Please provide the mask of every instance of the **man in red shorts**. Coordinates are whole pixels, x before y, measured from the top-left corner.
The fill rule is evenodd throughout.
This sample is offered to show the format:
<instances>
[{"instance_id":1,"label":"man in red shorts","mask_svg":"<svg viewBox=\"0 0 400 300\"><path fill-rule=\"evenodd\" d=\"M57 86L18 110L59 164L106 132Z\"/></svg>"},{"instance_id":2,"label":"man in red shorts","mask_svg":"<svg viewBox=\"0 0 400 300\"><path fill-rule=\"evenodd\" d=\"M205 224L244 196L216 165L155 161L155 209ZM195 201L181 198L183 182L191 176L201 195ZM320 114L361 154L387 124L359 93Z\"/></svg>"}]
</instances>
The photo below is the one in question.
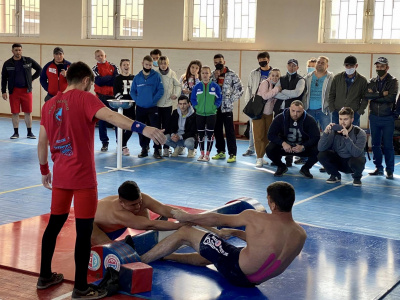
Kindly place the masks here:
<instances>
[{"instance_id":1,"label":"man in red shorts","mask_svg":"<svg viewBox=\"0 0 400 300\"><path fill-rule=\"evenodd\" d=\"M45 289L64 280L62 274L52 273L51 264L57 237L68 216L73 197L76 223L75 266L75 281L72 299L99 299L106 296L106 292L87 284L87 274L91 245L91 238L93 223L97 205L97 183L94 156L94 132L96 120L103 120L123 129L138 132L152 139L157 143L164 144L165 138L162 131L153 127L149 127L139 122L134 121L107 108L98 98L89 92L94 80L94 76L90 68L84 62L77 62L70 65L67 74L68 86L64 92L60 92L54 97L45 103L42 109L42 117L39 136L38 153L43 185L47 188L52 189L51 215L42 240L40 276L37 283L37 289ZM53 162L53 179L48 164L48 145L49 145Z\"/></svg>"},{"instance_id":2,"label":"man in red shorts","mask_svg":"<svg viewBox=\"0 0 400 300\"><path fill-rule=\"evenodd\" d=\"M19 124L19 115L20 111L24 112L25 121L27 128L27 138L36 139L31 130L32 124L32 118L31 114L32 110L32 81L39 77L41 71L41 67L36 61L29 57L22 56L22 44L13 44L12 49L13 57L4 62L2 69L2 76L1 83L2 97L4 100L8 100L6 89L8 81L8 88L12 118L12 122L14 129L14 134L9 138L14 139L20 138L18 130ZM32 69L34 69L36 73L32 74Z\"/></svg>"}]
</instances>

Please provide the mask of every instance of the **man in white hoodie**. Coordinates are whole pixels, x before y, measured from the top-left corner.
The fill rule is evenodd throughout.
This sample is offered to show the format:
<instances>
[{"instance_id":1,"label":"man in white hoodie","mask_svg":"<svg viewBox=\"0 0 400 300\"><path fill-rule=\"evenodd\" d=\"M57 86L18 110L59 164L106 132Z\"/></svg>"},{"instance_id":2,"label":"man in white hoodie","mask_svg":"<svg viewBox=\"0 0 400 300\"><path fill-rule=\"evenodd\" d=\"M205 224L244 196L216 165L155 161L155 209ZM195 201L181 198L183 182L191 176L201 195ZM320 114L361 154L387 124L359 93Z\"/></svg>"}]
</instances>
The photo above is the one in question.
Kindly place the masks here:
<instances>
[{"instance_id":1,"label":"man in white hoodie","mask_svg":"<svg viewBox=\"0 0 400 300\"><path fill-rule=\"evenodd\" d=\"M188 158L195 158L194 148L196 139L197 130L196 121L196 116L193 108L190 103L189 99L185 95L181 95L178 99L178 108L173 111L170 121L167 127L166 134L167 140L165 144L175 149L173 153L172 152L172 157L177 157L182 151L185 146L188 150Z\"/></svg>"}]
</instances>

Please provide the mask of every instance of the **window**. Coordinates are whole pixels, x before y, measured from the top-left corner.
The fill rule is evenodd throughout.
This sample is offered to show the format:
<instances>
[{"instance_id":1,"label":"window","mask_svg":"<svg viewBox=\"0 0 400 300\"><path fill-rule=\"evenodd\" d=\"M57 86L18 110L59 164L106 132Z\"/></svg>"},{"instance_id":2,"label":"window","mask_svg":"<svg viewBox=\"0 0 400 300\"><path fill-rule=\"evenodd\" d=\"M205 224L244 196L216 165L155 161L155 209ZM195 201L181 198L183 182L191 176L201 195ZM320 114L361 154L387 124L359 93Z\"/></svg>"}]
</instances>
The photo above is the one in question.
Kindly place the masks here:
<instances>
[{"instance_id":1,"label":"window","mask_svg":"<svg viewBox=\"0 0 400 300\"><path fill-rule=\"evenodd\" d=\"M102 38L125 39L141 39L143 36L143 10L144 0L88 0L88 38Z\"/></svg>"},{"instance_id":2,"label":"window","mask_svg":"<svg viewBox=\"0 0 400 300\"><path fill-rule=\"evenodd\" d=\"M189 0L187 17L188 29L188 40L210 40L225 41L248 42L255 42L256 13L257 0Z\"/></svg>"},{"instance_id":3,"label":"window","mask_svg":"<svg viewBox=\"0 0 400 300\"><path fill-rule=\"evenodd\" d=\"M321 10L322 24L320 35L322 42L333 42L372 43L400 43L400 19L394 17L400 15L400 0L322 0Z\"/></svg>"},{"instance_id":4,"label":"window","mask_svg":"<svg viewBox=\"0 0 400 300\"><path fill-rule=\"evenodd\" d=\"M40 28L40 0L0 0L0 35L7 36L38 36Z\"/></svg>"}]
</instances>

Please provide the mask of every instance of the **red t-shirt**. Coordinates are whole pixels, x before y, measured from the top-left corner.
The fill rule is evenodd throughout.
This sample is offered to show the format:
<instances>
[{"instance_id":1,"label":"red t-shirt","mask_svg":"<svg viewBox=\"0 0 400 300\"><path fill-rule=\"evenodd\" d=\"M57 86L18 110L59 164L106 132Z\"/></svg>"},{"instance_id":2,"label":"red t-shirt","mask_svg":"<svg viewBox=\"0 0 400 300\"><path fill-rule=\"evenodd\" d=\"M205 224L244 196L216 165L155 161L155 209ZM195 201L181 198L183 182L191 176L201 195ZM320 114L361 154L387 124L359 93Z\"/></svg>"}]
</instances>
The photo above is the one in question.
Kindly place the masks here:
<instances>
[{"instance_id":1,"label":"red t-shirt","mask_svg":"<svg viewBox=\"0 0 400 300\"><path fill-rule=\"evenodd\" d=\"M94 131L96 122L95 113L105 106L97 97L90 93L74 89L65 93L60 92L50 100L45 103L42 109L41 125L45 127L49 141L52 161L54 161L52 186L65 189L80 189L93 188L97 186L96 174L94 158Z\"/></svg>"}]
</instances>

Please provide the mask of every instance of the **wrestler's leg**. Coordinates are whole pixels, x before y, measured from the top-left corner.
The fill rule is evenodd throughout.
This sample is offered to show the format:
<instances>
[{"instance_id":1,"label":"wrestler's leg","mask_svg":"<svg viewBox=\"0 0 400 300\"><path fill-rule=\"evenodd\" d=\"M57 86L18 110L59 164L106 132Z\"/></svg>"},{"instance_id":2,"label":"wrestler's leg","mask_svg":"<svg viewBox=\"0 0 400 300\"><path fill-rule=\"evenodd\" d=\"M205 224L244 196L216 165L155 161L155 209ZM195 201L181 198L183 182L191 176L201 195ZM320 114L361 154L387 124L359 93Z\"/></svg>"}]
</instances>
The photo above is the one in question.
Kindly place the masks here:
<instances>
[{"instance_id":1,"label":"wrestler's leg","mask_svg":"<svg viewBox=\"0 0 400 300\"><path fill-rule=\"evenodd\" d=\"M104 231L99 228L95 222L93 225L93 229L91 237L91 245L97 245L111 243L112 241L107 235Z\"/></svg>"},{"instance_id":2,"label":"wrestler's leg","mask_svg":"<svg viewBox=\"0 0 400 300\"><path fill-rule=\"evenodd\" d=\"M205 266L213 263L203 257L198 253L173 253L169 255L168 255L163 258L165 260L170 260L182 263L199 266Z\"/></svg>"},{"instance_id":3,"label":"wrestler's leg","mask_svg":"<svg viewBox=\"0 0 400 300\"><path fill-rule=\"evenodd\" d=\"M174 233L169 236L160 242L154 247L149 251L141 256L141 261L145 263L149 263L156 260L166 256L172 253L177 250L180 246L185 245L192 247L196 252L199 252L199 245L201 240L206 232L189 226L183 226Z\"/></svg>"}]
</instances>

